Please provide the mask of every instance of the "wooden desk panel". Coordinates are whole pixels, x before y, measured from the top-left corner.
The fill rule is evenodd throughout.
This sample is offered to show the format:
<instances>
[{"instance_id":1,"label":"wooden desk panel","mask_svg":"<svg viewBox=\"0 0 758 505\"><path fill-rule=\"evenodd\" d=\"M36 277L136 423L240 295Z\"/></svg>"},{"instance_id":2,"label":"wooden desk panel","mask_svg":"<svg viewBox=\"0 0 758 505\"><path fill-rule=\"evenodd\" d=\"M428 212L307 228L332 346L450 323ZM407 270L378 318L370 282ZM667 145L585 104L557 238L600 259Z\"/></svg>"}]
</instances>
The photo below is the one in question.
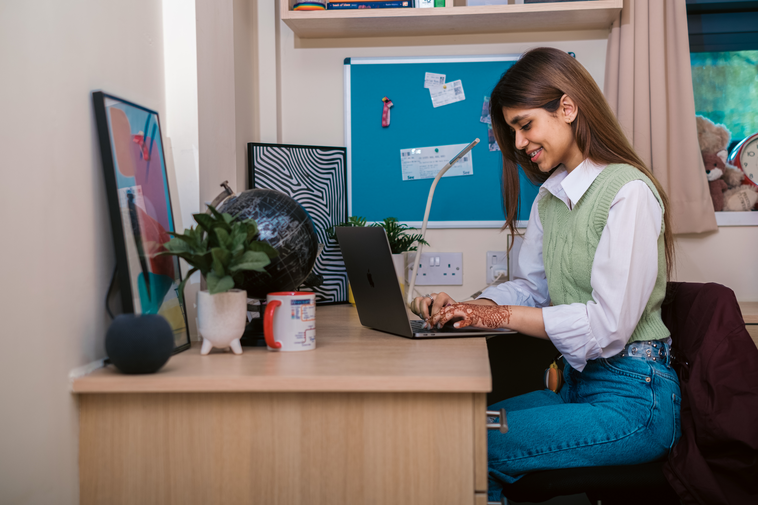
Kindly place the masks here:
<instances>
[{"instance_id":1,"label":"wooden desk panel","mask_svg":"<svg viewBox=\"0 0 758 505\"><path fill-rule=\"evenodd\" d=\"M284 505L313 504L479 504L487 488L487 467L485 397L491 384L485 339L409 340L360 328L352 306L318 308L317 350L297 353L273 353L260 348L246 348L242 356L220 353L200 357L197 347L175 356L159 374L127 377L108 367L76 380L73 385L80 402L80 498L82 504L280 504Z\"/></svg>"},{"instance_id":2,"label":"wooden desk panel","mask_svg":"<svg viewBox=\"0 0 758 505\"><path fill-rule=\"evenodd\" d=\"M217 393L213 394L131 394L83 395L81 399L80 469L81 481L81 504L143 505L196 504L336 505L343 504L462 504L475 502L473 394L451 394Z\"/></svg>"}]
</instances>

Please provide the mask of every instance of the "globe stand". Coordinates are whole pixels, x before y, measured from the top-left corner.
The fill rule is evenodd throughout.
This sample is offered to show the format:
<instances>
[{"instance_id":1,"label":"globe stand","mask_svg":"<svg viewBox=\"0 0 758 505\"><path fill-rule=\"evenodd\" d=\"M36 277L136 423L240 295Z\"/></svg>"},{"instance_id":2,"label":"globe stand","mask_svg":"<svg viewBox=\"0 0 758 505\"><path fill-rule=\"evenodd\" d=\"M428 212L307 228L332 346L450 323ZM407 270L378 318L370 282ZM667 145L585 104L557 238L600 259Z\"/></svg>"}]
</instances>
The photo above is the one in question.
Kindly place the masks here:
<instances>
[{"instance_id":1,"label":"globe stand","mask_svg":"<svg viewBox=\"0 0 758 505\"><path fill-rule=\"evenodd\" d=\"M266 345L263 330L263 315L265 311L266 299L252 299L248 298L248 312L253 312L253 317L246 326L243 334L240 340L240 345L247 347L265 347Z\"/></svg>"}]
</instances>

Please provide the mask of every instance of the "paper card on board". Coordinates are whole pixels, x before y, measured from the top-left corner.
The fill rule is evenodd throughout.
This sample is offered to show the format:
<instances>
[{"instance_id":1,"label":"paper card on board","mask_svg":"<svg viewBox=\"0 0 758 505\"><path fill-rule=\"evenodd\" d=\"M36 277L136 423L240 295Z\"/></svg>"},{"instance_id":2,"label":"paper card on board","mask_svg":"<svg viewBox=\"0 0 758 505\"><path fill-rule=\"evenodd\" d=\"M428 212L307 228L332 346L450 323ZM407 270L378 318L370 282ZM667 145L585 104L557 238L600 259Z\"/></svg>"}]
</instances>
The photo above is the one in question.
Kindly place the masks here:
<instances>
[{"instance_id":1,"label":"paper card on board","mask_svg":"<svg viewBox=\"0 0 758 505\"><path fill-rule=\"evenodd\" d=\"M425 74L424 88L430 88L434 86L444 85L446 78L446 74L439 74L427 72Z\"/></svg>"},{"instance_id":2,"label":"paper card on board","mask_svg":"<svg viewBox=\"0 0 758 505\"><path fill-rule=\"evenodd\" d=\"M490 113L490 97L485 95L483 102L482 110L481 113L480 122L488 124L492 124Z\"/></svg>"},{"instance_id":3,"label":"paper card on board","mask_svg":"<svg viewBox=\"0 0 758 505\"><path fill-rule=\"evenodd\" d=\"M499 145L498 145L494 135L494 131L491 124L488 124L488 139L489 151L493 152L496 151L500 151Z\"/></svg>"},{"instance_id":4,"label":"paper card on board","mask_svg":"<svg viewBox=\"0 0 758 505\"><path fill-rule=\"evenodd\" d=\"M443 167L464 148L469 144L463 144L404 149L400 150L402 173L402 181L434 178ZM442 177L473 175L473 168L472 153L469 152L446 172Z\"/></svg>"},{"instance_id":5,"label":"paper card on board","mask_svg":"<svg viewBox=\"0 0 758 505\"><path fill-rule=\"evenodd\" d=\"M465 95L461 80L457 80L442 85L430 87L429 89L432 101L432 104L434 108L446 105L465 100Z\"/></svg>"}]
</instances>

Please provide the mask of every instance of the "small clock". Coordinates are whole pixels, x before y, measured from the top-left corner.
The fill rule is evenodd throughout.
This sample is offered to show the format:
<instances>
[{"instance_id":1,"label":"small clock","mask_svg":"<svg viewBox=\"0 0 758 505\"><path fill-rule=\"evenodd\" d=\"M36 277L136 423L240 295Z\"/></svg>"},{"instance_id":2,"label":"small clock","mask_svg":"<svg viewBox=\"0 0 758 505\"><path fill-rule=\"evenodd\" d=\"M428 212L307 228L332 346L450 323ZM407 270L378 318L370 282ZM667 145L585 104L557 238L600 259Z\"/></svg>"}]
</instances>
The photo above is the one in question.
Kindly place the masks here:
<instances>
[{"instance_id":1,"label":"small clock","mask_svg":"<svg viewBox=\"0 0 758 505\"><path fill-rule=\"evenodd\" d=\"M742 184L751 184L758 187L758 133L754 133L743 140L731 151L727 162L741 169L746 176Z\"/></svg>"}]
</instances>

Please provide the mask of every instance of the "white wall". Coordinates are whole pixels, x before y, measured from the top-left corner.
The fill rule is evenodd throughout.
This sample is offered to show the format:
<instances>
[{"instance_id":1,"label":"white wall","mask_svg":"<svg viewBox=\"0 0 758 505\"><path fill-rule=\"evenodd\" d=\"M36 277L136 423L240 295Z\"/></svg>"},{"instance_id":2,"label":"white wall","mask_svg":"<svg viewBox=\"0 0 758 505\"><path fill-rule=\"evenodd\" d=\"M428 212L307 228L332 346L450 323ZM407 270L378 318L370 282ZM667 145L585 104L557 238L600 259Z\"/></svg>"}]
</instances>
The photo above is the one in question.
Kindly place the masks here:
<instances>
[{"instance_id":1,"label":"white wall","mask_svg":"<svg viewBox=\"0 0 758 505\"><path fill-rule=\"evenodd\" d=\"M684 234L675 237L676 259L677 263L673 277L674 280L694 282L714 282L726 285L734 291L739 301L758 301L758 269L755 265L755 260L758 249L758 227L740 226L742 227L720 227L717 232L702 234Z\"/></svg>"},{"instance_id":2,"label":"white wall","mask_svg":"<svg viewBox=\"0 0 758 505\"><path fill-rule=\"evenodd\" d=\"M166 101L166 118L162 122L164 126L164 135L171 140L183 225L188 227L194 224L192 215L200 210L199 185L198 109L197 74L197 52L195 10L195 2L184 0L163 0L163 17Z\"/></svg>"},{"instance_id":3,"label":"white wall","mask_svg":"<svg viewBox=\"0 0 758 505\"><path fill-rule=\"evenodd\" d=\"M4 505L72 505L78 503L78 422L76 398L70 393L68 377L70 370L104 357L104 335L109 323L102 304L115 261L91 97L92 90L103 90L156 110L165 118L162 24L161 2L146 0L115 1L85 0L38 0L34 2L0 2L0 242L0 406L0 502Z\"/></svg>"}]
</instances>

